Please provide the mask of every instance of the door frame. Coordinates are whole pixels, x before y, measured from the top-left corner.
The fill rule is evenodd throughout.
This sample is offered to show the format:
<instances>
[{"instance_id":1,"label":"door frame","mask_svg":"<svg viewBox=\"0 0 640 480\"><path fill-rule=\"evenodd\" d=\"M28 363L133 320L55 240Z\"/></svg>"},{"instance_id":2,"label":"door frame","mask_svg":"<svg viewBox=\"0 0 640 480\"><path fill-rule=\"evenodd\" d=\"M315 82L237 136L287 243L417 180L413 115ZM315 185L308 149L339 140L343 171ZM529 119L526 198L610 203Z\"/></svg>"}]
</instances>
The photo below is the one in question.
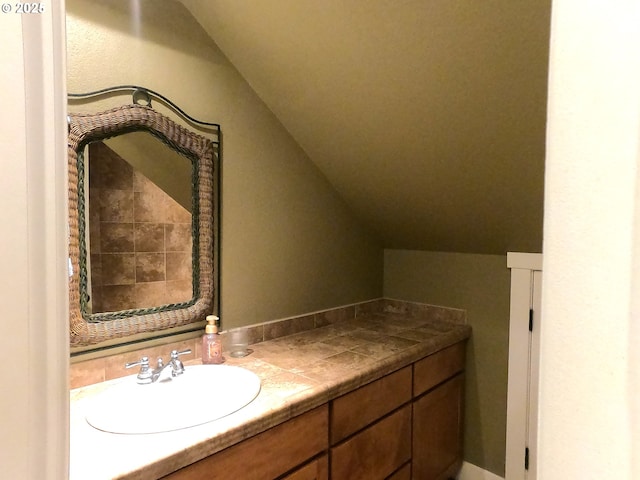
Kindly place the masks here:
<instances>
[{"instance_id":1,"label":"door frame","mask_svg":"<svg viewBox=\"0 0 640 480\"><path fill-rule=\"evenodd\" d=\"M537 426L540 337L540 313L542 281L542 254L507 252L507 266L511 271L509 346L505 472L505 479L510 480L536 480ZM528 470L524 467L527 458Z\"/></svg>"}]
</instances>

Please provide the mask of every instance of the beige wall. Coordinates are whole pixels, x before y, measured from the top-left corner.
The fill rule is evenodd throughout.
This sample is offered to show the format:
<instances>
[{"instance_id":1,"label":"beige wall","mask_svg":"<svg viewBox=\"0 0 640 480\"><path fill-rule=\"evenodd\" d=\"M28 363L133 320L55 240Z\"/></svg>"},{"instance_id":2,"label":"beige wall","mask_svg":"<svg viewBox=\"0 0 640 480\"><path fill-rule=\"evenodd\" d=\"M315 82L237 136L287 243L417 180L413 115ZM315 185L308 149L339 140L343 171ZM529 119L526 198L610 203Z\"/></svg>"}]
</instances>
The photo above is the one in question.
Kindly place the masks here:
<instances>
[{"instance_id":1,"label":"beige wall","mask_svg":"<svg viewBox=\"0 0 640 480\"><path fill-rule=\"evenodd\" d=\"M163 1L161 9L157 2L141 1L139 12L129 11L130 2L103 3L71 0L67 2L68 72L68 92L84 92L114 85L135 84L160 92L197 119L221 124L223 137L221 292L223 327L229 328L379 297L382 292L382 250L378 241L357 223L331 186L184 7L179 2ZM102 102L100 107L118 106L126 99L121 97ZM88 109L100 108L94 104Z\"/></svg>"},{"instance_id":2,"label":"beige wall","mask_svg":"<svg viewBox=\"0 0 640 480\"><path fill-rule=\"evenodd\" d=\"M545 198L544 280L542 302L538 479L611 479L628 480L640 478L640 295L640 135L640 12L638 2L583 2L577 1L554 2L551 46Z\"/></svg>"},{"instance_id":3,"label":"beige wall","mask_svg":"<svg viewBox=\"0 0 640 480\"><path fill-rule=\"evenodd\" d=\"M510 277L506 264L506 256L431 252L400 250L385 250L384 275L384 295L387 297L467 309L468 320L473 329L467 352L465 428L465 460L504 477L507 382Z\"/></svg>"}]
</instances>

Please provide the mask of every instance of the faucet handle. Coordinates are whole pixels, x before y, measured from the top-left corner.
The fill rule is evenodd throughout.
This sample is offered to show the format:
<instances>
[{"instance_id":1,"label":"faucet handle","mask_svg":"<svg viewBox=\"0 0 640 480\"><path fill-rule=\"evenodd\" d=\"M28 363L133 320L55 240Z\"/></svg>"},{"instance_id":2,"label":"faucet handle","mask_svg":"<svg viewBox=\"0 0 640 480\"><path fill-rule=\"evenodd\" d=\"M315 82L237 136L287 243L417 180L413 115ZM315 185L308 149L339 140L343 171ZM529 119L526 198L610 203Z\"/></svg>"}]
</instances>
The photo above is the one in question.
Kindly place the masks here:
<instances>
[{"instance_id":1,"label":"faucet handle","mask_svg":"<svg viewBox=\"0 0 640 480\"><path fill-rule=\"evenodd\" d=\"M191 353L191 349L187 349L183 351L172 350L171 355L172 372L172 376L175 377L180 375L185 372L184 366L182 362L178 357L185 354Z\"/></svg>"},{"instance_id":2,"label":"faucet handle","mask_svg":"<svg viewBox=\"0 0 640 480\"><path fill-rule=\"evenodd\" d=\"M137 382L141 384L145 384L152 383L152 373L149 367L149 359L147 356L143 356L139 361L135 362L126 363L124 368L131 368L135 366L140 365L140 370L137 375Z\"/></svg>"},{"instance_id":3,"label":"faucet handle","mask_svg":"<svg viewBox=\"0 0 640 480\"><path fill-rule=\"evenodd\" d=\"M129 369L135 366L140 365L141 367L141 372L148 369L149 367L149 359L147 356L143 356L139 361L127 363L125 364L125 368Z\"/></svg>"},{"instance_id":4,"label":"faucet handle","mask_svg":"<svg viewBox=\"0 0 640 480\"><path fill-rule=\"evenodd\" d=\"M171 359L173 360L177 360L178 358L178 356L191 353L192 350L191 349L187 349L182 351L172 350L171 353Z\"/></svg>"}]
</instances>

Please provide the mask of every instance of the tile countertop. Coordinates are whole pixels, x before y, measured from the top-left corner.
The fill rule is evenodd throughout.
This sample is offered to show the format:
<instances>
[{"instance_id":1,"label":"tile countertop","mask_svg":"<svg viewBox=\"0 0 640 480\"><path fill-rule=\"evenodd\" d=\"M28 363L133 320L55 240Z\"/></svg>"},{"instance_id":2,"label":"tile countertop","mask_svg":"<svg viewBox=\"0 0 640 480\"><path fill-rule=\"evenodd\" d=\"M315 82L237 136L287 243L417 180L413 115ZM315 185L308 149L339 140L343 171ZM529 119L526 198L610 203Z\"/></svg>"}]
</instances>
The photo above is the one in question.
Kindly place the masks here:
<instances>
[{"instance_id":1,"label":"tile countertop","mask_svg":"<svg viewBox=\"0 0 640 480\"><path fill-rule=\"evenodd\" d=\"M465 315L453 315L456 321L417 314L389 313L372 313L293 335L252 345L253 354L240 359L227 358L226 364L242 366L256 373L262 380L261 391L254 401L235 413L206 424L170 432L145 435L125 435L102 432L91 427L84 418L87 400L117 380L71 390L70 433L70 480L129 479L153 479L161 477L276 425L470 336L471 328L460 320ZM192 398L181 407L207 409L205 398ZM132 402L131 408L145 408Z\"/></svg>"}]
</instances>

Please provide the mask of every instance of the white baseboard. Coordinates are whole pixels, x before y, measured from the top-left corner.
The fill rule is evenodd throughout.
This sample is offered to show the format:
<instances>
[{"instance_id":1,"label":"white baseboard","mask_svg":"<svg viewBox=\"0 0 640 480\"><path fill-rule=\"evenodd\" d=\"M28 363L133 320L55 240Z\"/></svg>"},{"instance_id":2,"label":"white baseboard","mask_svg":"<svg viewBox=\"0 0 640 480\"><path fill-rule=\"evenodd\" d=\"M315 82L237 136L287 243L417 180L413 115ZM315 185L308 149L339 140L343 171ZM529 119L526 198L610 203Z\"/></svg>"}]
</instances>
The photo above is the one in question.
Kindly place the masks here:
<instances>
[{"instance_id":1,"label":"white baseboard","mask_svg":"<svg viewBox=\"0 0 640 480\"><path fill-rule=\"evenodd\" d=\"M463 462L462 468L458 477L458 480L504 480L504 478L496 475L491 472L484 470L477 466L467 462Z\"/></svg>"}]
</instances>

